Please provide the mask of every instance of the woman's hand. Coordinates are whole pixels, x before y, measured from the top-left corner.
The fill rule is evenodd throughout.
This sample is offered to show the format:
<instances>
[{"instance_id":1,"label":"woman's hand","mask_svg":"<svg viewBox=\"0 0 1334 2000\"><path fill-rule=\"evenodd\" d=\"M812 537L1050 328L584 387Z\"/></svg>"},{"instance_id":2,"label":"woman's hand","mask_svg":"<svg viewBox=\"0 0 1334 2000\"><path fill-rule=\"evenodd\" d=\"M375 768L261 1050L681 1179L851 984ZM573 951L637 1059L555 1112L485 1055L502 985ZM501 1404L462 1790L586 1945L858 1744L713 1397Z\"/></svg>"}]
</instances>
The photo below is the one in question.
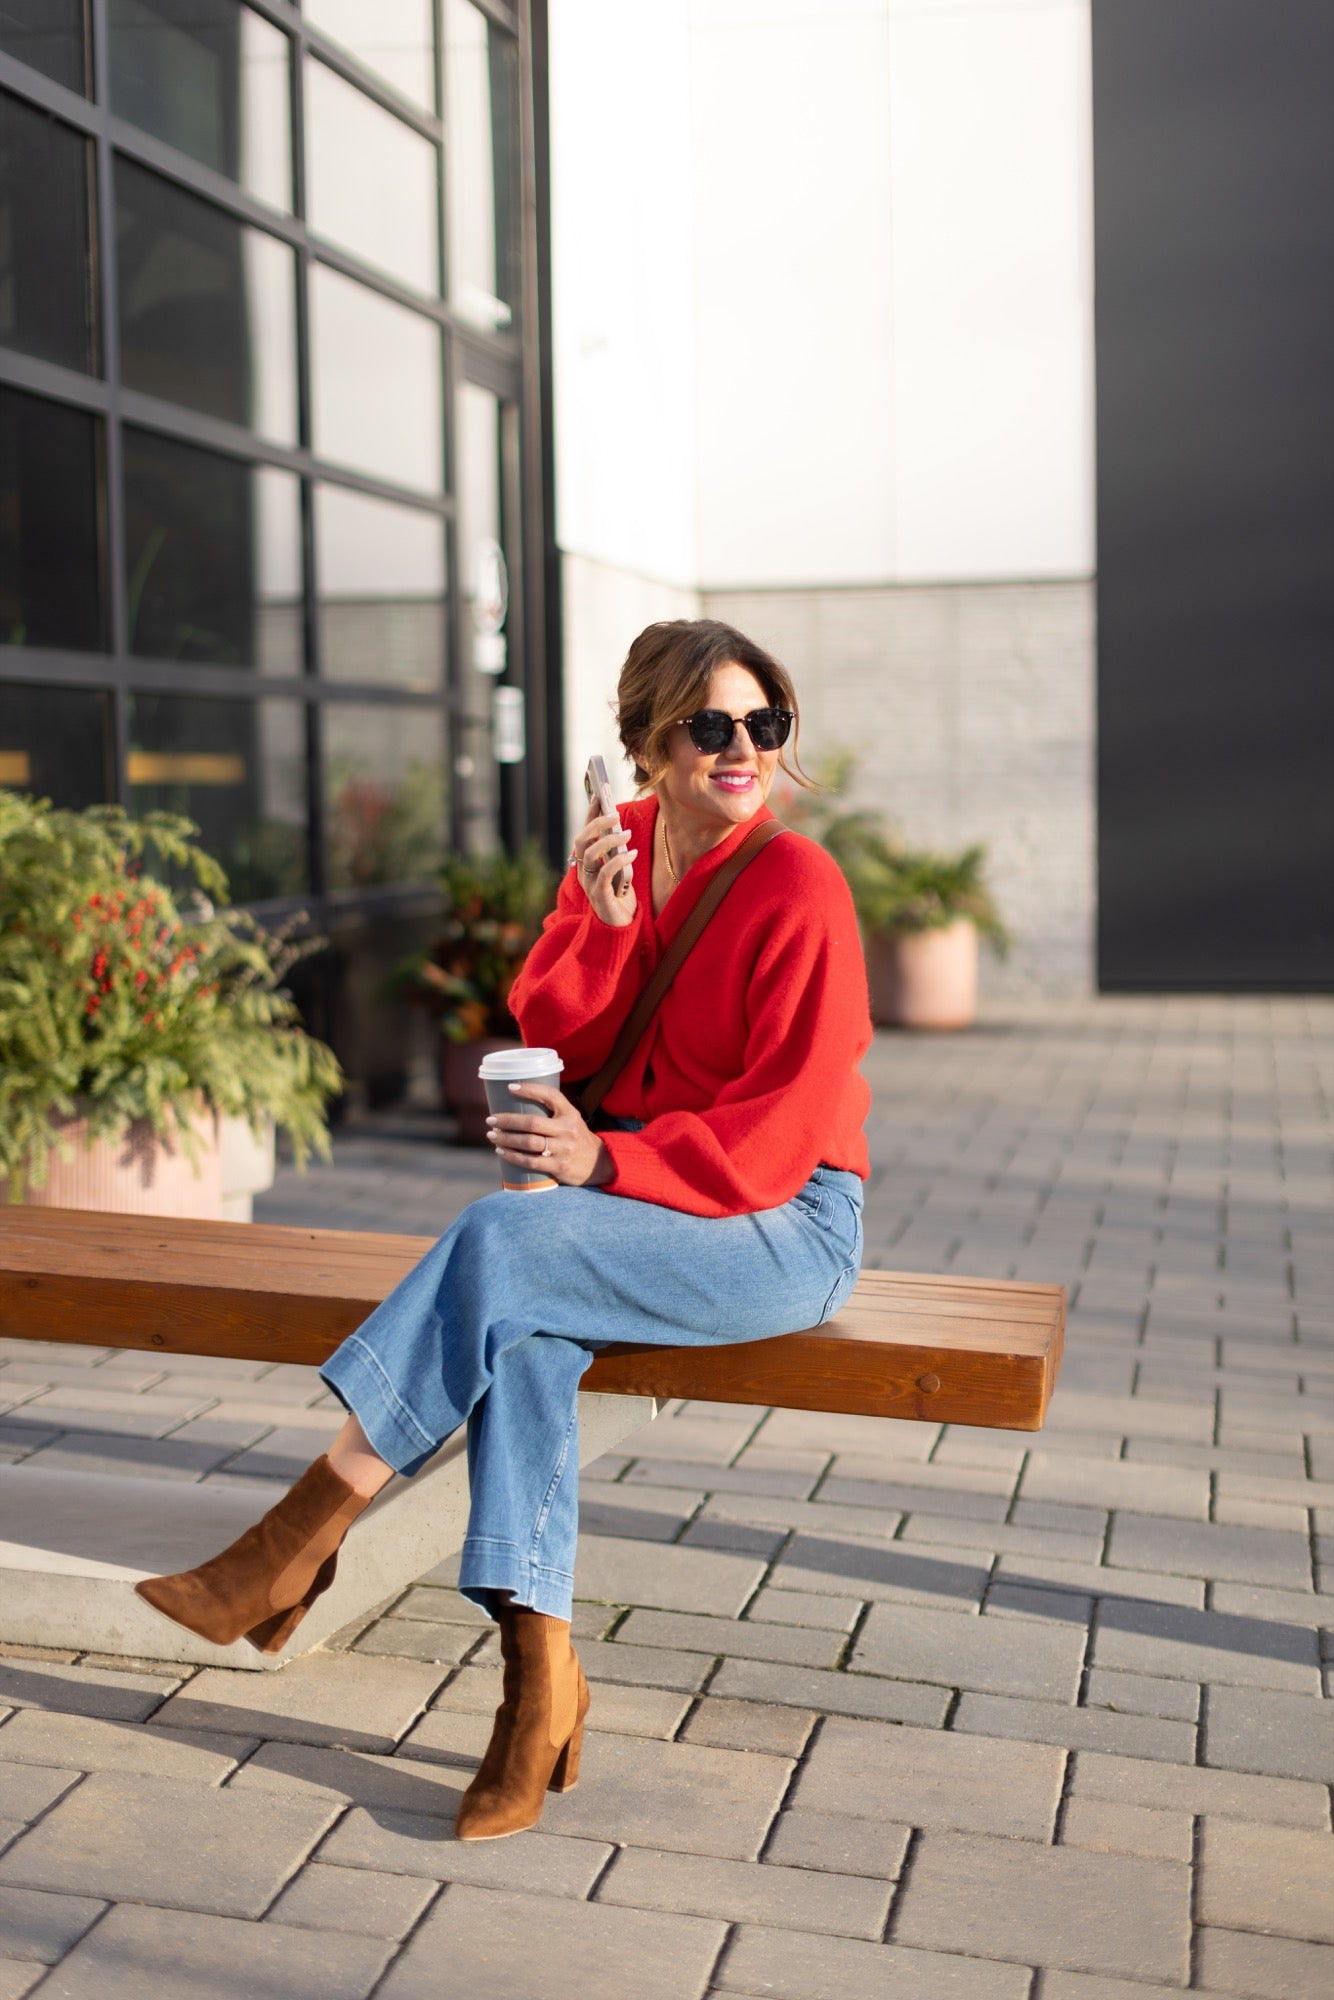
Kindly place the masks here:
<instances>
[{"instance_id":1,"label":"woman's hand","mask_svg":"<svg viewBox=\"0 0 1334 2000\"><path fill-rule=\"evenodd\" d=\"M615 819L601 814L595 801L583 827L576 836L573 845L573 857L579 883L598 917L610 927L626 927L634 920L637 910L637 900L628 865L636 858L638 850L625 849L626 836ZM626 869L620 892L612 886L620 868Z\"/></svg>"},{"instance_id":2,"label":"woman's hand","mask_svg":"<svg viewBox=\"0 0 1334 2000\"><path fill-rule=\"evenodd\" d=\"M610 1153L573 1105L558 1089L547 1085L524 1082L510 1085L516 1097L551 1107L552 1117L520 1110L492 1114L487 1121L487 1134L500 1159L527 1169L548 1172L559 1184L571 1186L602 1186L611 1180L615 1168Z\"/></svg>"}]
</instances>

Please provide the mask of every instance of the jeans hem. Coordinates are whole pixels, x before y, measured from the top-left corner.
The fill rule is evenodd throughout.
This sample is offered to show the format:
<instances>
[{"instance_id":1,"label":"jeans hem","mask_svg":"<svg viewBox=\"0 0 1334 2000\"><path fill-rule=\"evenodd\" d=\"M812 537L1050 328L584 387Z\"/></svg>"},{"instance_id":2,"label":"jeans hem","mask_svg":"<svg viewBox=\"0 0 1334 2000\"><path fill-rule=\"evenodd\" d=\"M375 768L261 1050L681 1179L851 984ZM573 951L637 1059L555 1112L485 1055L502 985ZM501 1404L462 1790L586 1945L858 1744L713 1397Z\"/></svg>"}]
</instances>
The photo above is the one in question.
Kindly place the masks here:
<instances>
[{"instance_id":1,"label":"jeans hem","mask_svg":"<svg viewBox=\"0 0 1334 2000\"><path fill-rule=\"evenodd\" d=\"M400 1475L411 1476L437 1451L444 1438L431 1439L421 1430L396 1393L390 1379L373 1351L354 1334L344 1341L320 1371L320 1378L356 1417L376 1453Z\"/></svg>"},{"instance_id":2,"label":"jeans hem","mask_svg":"<svg viewBox=\"0 0 1334 2000\"><path fill-rule=\"evenodd\" d=\"M463 1545L458 1586L459 1593L494 1619L494 1594L507 1591L515 1604L567 1621L571 1618L574 1574L532 1561L515 1542L486 1537L468 1536Z\"/></svg>"}]
</instances>

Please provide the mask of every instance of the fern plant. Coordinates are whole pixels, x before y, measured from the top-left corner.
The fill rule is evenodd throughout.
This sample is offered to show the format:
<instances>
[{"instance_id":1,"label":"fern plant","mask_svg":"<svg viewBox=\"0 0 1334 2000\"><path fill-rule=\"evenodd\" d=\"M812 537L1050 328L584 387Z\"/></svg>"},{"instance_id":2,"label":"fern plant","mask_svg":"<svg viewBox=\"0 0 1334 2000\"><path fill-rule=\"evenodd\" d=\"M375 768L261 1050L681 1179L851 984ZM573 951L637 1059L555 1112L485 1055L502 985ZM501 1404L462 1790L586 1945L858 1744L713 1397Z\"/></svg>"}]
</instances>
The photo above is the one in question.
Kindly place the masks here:
<instances>
[{"instance_id":1,"label":"fern plant","mask_svg":"<svg viewBox=\"0 0 1334 2000\"><path fill-rule=\"evenodd\" d=\"M112 806L71 813L13 791L0 791L0 1170L15 1201L27 1185L43 1186L53 1145L67 1145L61 1123L83 1117L90 1137L119 1138L135 1120L192 1150L191 1118L200 1106L245 1117L257 1132L268 1118L288 1132L299 1166L314 1152L328 1155L325 1109L343 1082L334 1053L306 1033L282 979L318 941L292 942L292 927L268 933L249 914L225 908L228 881L218 863L195 844L192 821L158 812L137 820Z\"/></svg>"}]
</instances>

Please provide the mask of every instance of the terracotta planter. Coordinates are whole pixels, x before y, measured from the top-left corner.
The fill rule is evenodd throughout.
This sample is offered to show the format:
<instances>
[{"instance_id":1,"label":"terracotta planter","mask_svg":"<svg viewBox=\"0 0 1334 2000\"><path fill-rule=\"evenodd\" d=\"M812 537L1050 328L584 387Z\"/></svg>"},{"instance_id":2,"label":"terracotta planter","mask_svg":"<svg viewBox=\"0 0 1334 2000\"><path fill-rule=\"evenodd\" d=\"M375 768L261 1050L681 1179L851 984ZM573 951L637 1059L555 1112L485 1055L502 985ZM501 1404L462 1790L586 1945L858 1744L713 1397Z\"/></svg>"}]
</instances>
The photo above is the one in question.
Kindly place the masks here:
<instances>
[{"instance_id":1,"label":"terracotta planter","mask_svg":"<svg viewBox=\"0 0 1334 2000\"><path fill-rule=\"evenodd\" d=\"M253 1218L253 1198L272 1186L275 1176L275 1136L272 1121L266 1121L257 1139L247 1118L224 1114L219 1121L222 1218L229 1221L250 1222Z\"/></svg>"},{"instance_id":2,"label":"terracotta planter","mask_svg":"<svg viewBox=\"0 0 1334 2000\"><path fill-rule=\"evenodd\" d=\"M116 1140L88 1140L86 1120L61 1121L64 1139L73 1143L67 1158L57 1149L50 1154L45 1186L25 1190L26 1205L115 1212L166 1215L196 1219L221 1219L223 1212L221 1157L217 1117L201 1109L193 1122L198 1141L197 1167L178 1141L173 1144L156 1136L145 1121L136 1121Z\"/></svg>"},{"instance_id":3,"label":"terracotta planter","mask_svg":"<svg viewBox=\"0 0 1334 2000\"><path fill-rule=\"evenodd\" d=\"M442 1097L446 1108L458 1121L458 1143L479 1146L486 1143L485 1124L489 1108L485 1089L477 1073L483 1058L492 1052L522 1046L516 1038L481 1038L465 1043L455 1043L442 1036L440 1040L440 1069Z\"/></svg>"},{"instance_id":4,"label":"terracotta planter","mask_svg":"<svg viewBox=\"0 0 1334 2000\"><path fill-rule=\"evenodd\" d=\"M962 918L945 928L903 934L877 933L865 941L873 1020L879 1025L928 1030L957 1030L971 1025L976 1013L978 977L978 934L972 919Z\"/></svg>"}]
</instances>

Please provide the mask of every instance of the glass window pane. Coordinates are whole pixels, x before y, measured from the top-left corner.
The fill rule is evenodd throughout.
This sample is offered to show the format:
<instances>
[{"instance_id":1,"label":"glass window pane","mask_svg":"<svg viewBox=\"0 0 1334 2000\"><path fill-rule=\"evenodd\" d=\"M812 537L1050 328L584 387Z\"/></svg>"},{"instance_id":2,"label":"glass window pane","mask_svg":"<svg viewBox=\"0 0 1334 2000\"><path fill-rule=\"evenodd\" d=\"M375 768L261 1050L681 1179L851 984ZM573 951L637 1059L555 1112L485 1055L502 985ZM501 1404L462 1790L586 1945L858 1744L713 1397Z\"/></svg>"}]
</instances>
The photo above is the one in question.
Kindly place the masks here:
<instances>
[{"instance_id":1,"label":"glass window pane","mask_svg":"<svg viewBox=\"0 0 1334 2000\"><path fill-rule=\"evenodd\" d=\"M0 7L0 51L29 65L76 92L87 94L87 49L84 0L4 0Z\"/></svg>"},{"instance_id":2,"label":"glass window pane","mask_svg":"<svg viewBox=\"0 0 1334 2000\"><path fill-rule=\"evenodd\" d=\"M240 226L221 211L126 160L116 160L117 235L122 372L125 385L251 428L280 445L296 442L295 255L289 247L264 232Z\"/></svg>"},{"instance_id":3,"label":"glass window pane","mask_svg":"<svg viewBox=\"0 0 1334 2000\"><path fill-rule=\"evenodd\" d=\"M313 231L412 288L433 294L439 291L437 204L437 148L318 61L306 66L307 219Z\"/></svg>"},{"instance_id":4,"label":"glass window pane","mask_svg":"<svg viewBox=\"0 0 1334 2000\"><path fill-rule=\"evenodd\" d=\"M79 411L0 387L0 643L92 651L106 647L103 539L103 444L101 420Z\"/></svg>"},{"instance_id":5,"label":"glass window pane","mask_svg":"<svg viewBox=\"0 0 1334 2000\"><path fill-rule=\"evenodd\" d=\"M428 112L435 112L434 42L431 0L305 0L304 13L308 22L331 37L415 105Z\"/></svg>"},{"instance_id":6,"label":"glass window pane","mask_svg":"<svg viewBox=\"0 0 1334 2000\"><path fill-rule=\"evenodd\" d=\"M285 211L291 207L290 44L286 34L235 0L109 0L111 102L116 114L238 183L257 198Z\"/></svg>"},{"instance_id":7,"label":"glass window pane","mask_svg":"<svg viewBox=\"0 0 1334 2000\"><path fill-rule=\"evenodd\" d=\"M185 813L201 827L201 844L220 861L228 873L233 899L240 902L303 894L308 887L305 707L297 701L226 699L136 693L131 702L129 764L130 804L135 814L157 809Z\"/></svg>"},{"instance_id":8,"label":"glass window pane","mask_svg":"<svg viewBox=\"0 0 1334 2000\"><path fill-rule=\"evenodd\" d=\"M440 711L332 702L325 707L325 803L330 887L347 888L428 879L440 861L445 823L444 719Z\"/></svg>"},{"instance_id":9,"label":"glass window pane","mask_svg":"<svg viewBox=\"0 0 1334 2000\"><path fill-rule=\"evenodd\" d=\"M442 685L446 641L444 524L442 518L331 486L322 486L315 493L317 570L320 586L323 673L329 678L394 684L430 693Z\"/></svg>"},{"instance_id":10,"label":"glass window pane","mask_svg":"<svg viewBox=\"0 0 1334 2000\"><path fill-rule=\"evenodd\" d=\"M299 495L297 476L275 468L255 466L127 426L124 436L128 649L141 656L255 669L266 674L293 675L301 673L302 641Z\"/></svg>"},{"instance_id":11,"label":"glass window pane","mask_svg":"<svg viewBox=\"0 0 1334 2000\"><path fill-rule=\"evenodd\" d=\"M442 340L437 324L385 298L318 263L310 271L314 450L321 457L407 487L439 492L443 479L442 418Z\"/></svg>"},{"instance_id":12,"label":"glass window pane","mask_svg":"<svg viewBox=\"0 0 1334 2000\"><path fill-rule=\"evenodd\" d=\"M88 373L97 366L90 256L90 143L72 128L7 93L0 93L0 344Z\"/></svg>"},{"instance_id":13,"label":"glass window pane","mask_svg":"<svg viewBox=\"0 0 1334 2000\"><path fill-rule=\"evenodd\" d=\"M514 40L488 22L467 0L445 0L445 38L447 241L450 298L461 317L489 328L509 326L517 301L516 171L518 126L517 49Z\"/></svg>"},{"instance_id":14,"label":"glass window pane","mask_svg":"<svg viewBox=\"0 0 1334 2000\"><path fill-rule=\"evenodd\" d=\"M58 808L77 810L107 801L111 796L109 696L54 686L0 684L0 785L50 798Z\"/></svg>"}]
</instances>

